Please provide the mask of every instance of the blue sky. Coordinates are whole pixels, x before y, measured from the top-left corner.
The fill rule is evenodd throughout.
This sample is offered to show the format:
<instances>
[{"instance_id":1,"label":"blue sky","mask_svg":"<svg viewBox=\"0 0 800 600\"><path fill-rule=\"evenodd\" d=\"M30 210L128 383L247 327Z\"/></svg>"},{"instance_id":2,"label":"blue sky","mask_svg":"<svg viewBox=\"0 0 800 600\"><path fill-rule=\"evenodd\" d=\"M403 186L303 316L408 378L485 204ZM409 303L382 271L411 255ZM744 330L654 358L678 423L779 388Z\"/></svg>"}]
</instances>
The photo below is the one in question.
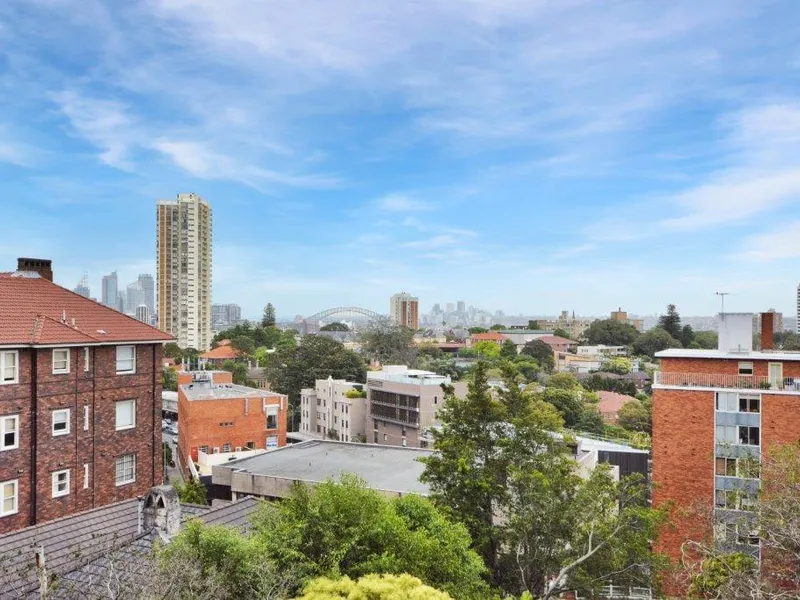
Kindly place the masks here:
<instances>
[{"instance_id":1,"label":"blue sky","mask_svg":"<svg viewBox=\"0 0 800 600\"><path fill-rule=\"evenodd\" d=\"M0 268L11 269L20 254L52 257L58 282L73 287L86 269L96 295L101 275L116 268L125 283L141 272L155 272L155 201L187 190L201 194L214 209L214 302L240 302L246 315L257 314L268 299L286 316L352 304L386 312L391 293L404 290L418 294L423 308L459 299L493 310L545 314L567 309L591 316L622 306L632 312L651 315L673 301L684 314L712 314L718 307L717 290L732 292L725 308L747 311L774 307L792 315L800 275L800 9L795 0L675 2L558 0L140 0L6 0L0 4L0 201L5 227L0 242Z\"/></svg>"}]
</instances>

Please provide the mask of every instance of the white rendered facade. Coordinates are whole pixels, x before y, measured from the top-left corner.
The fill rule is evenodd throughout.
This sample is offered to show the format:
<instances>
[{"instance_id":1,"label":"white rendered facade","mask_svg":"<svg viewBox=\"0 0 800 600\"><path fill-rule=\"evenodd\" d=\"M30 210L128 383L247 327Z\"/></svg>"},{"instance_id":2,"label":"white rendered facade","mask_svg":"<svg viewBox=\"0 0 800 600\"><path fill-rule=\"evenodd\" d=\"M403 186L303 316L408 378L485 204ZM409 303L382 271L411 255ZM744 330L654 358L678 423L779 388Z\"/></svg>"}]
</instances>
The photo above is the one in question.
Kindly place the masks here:
<instances>
[{"instance_id":1,"label":"white rendered facade","mask_svg":"<svg viewBox=\"0 0 800 600\"><path fill-rule=\"evenodd\" d=\"M208 203L197 194L178 194L177 201L158 201L157 206L157 276L159 328L175 336L180 348L194 348L201 351L209 349L211 344L212 222L212 212Z\"/></svg>"},{"instance_id":2,"label":"white rendered facade","mask_svg":"<svg viewBox=\"0 0 800 600\"><path fill-rule=\"evenodd\" d=\"M365 436L366 398L347 398L347 392L353 389L364 390L366 385L329 378L316 380L315 387L301 390L301 419L300 432L321 439L333 439L346 442L354 441L355 436Z\"/></svg>"},{"instance_id":3,"label":"white rendered facade","mask_svg":"<svg viewBox=\"0 0 800 600\"><path fill-rule=\"evenodd\" d=\"M404 292L393 295L390 300L390 318L394 323L408 327L415 330L419 328L418 298Z\"/></svg>"}]
</instances>

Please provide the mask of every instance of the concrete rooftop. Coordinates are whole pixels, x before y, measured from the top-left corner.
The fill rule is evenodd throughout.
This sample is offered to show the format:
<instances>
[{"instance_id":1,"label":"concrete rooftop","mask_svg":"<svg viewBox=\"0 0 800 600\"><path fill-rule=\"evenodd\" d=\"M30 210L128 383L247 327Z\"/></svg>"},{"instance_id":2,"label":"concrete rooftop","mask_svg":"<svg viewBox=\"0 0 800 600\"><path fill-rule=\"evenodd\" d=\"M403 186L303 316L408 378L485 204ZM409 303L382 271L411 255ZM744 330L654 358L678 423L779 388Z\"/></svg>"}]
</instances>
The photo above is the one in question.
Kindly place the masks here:
<instances>
[{"instance_id":1,"label":"concrete rooftop","mask_svg":"<svg viewBox=\"0 0 800 600\"><path fill-rule=\"evenodd\" d=\"M416 459L433 454L431 450L385 446L372 444L350 443L325 440L316 440L290 445L253 457L229 462L222 466L244 471L254 474L319 484L329 479L339 479L343 473L352 473L365 480L368 487L378 490L425 495L429 493L429 487L418 480L425 466Z\"/></svg>"},{"instance_id":2,"label":"concrete rooftop","mask_svg":"<svg viewBox=\"0 0 800 600\"><path fill-rule=\"evenodd\" d=\"M269 391L233 384L222 383L220 384L205 382L195 382L181 385L181 389L184 393L189 401L246 398L260 398L279 397L280 395Z\"/></svg>"}]
</instances>

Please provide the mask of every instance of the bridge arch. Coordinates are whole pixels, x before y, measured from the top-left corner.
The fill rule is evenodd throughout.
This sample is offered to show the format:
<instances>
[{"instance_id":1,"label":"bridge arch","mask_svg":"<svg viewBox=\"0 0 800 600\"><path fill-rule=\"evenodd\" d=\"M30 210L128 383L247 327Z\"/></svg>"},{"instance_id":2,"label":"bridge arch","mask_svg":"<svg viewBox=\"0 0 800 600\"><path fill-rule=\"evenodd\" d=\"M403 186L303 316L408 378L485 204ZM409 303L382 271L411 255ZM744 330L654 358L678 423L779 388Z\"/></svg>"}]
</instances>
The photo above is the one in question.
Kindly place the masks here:
<instances>
[{"instance_id":1,"label":"bridge arch","mask_svg":"<svg viewBox=\"0 0 800 600\"><path fill-rule=\"evenodd\" d=\"M351 317L355 316L372 320L379 319L382 315L370 310L358 307L348 306L350 307L338 307L332 308L319 312L304 319L304 321L311 323L318 322L334 316Z\"/></svg>"}]
</instances>

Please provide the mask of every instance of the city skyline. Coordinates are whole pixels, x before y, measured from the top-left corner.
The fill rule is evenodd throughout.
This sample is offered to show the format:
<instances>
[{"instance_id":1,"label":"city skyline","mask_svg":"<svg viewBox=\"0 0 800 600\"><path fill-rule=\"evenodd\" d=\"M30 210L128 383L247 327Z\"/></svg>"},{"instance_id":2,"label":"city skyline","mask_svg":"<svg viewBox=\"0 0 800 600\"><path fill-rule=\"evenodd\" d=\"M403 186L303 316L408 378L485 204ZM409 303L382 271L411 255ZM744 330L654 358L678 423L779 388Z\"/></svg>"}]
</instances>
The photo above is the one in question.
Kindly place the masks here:
<instances>
[{"instance_id":1,"label":"city skyline","mask_svg":"<svg viewBox=\"0 0 800 600\"><path fill-rule=\"evenodd\" d=\"M201 0L188 7L142 1L109 7L91 0L79 14L66 5L9 1L0 6L0 52L7 86L0 88L0 178L4 183L4 217L15 224L0 246L0 260L8 264L20 256L48 256L58 263L57 282L72 290L87 270L96 296L98 275L116 270L122 283L156 270L152 203L183 191L194 191L215 205L214 301L240 304L244 315L257 315L268 300L283 314L309 314L341 304L385 311L385 298L400 288L415 293L424 312L447 295L511 314L524 313L602 315L622 305L635 314L655 314L671 301L686 315L709 315L720 310L716 291L727 291L726 310L796 312L800 213L798 72L800 45L791 25L796 6L789 0L760 5L741 0L702 6L683 0L664 6L581 1L544 5L515 1L485 3L442 0L404 5L377 1L358 11L337 0L319 6L300 0L274 10L238 0L227 5Z\"/></svg>"}]
</instances>

